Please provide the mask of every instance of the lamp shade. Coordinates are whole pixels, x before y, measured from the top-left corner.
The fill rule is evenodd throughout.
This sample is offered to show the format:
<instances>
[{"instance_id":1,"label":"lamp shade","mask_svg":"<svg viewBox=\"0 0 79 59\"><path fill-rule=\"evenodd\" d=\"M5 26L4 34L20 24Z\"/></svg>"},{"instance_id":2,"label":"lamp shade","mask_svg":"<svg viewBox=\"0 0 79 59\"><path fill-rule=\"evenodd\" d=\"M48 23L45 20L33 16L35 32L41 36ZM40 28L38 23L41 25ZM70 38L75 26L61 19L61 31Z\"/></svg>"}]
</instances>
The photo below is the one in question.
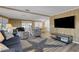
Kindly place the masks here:
<instances>
[{"instance_id":1,"label":"lamp shade","mask_svg":"<svg viewBox=\"0 0 79 59\"><path fill-rule=\"evenodd\" d=\"M4 39L4 38L1 32L0 33L0 41L1 43Z\"/></svg>"}]
</instances>

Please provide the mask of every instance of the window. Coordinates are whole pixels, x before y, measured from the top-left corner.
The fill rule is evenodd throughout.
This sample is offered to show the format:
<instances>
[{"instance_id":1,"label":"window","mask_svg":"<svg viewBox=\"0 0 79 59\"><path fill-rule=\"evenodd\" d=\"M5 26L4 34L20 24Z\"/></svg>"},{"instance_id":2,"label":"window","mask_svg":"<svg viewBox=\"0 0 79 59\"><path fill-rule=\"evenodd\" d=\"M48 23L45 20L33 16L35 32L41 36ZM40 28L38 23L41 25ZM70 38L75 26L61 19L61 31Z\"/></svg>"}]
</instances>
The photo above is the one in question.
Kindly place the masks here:
<instances>
[{"instance_id":1,"label":"window","mask_svg":"<svg viewBox=\"0 0 79 59\"><path fill-rule=\"evenodd\" d=\"M35 22L35 29L37 27L42 28L43 23L41 22Z\"/></svg>"},{"instance_id":2,"label":"window","mask_svg":"<svg viewBox=\"0 0 79 59\"><path fill-rule=\"evenodd\" d=\"M0 22L0 30L2 28L2 24Z\"/></svg>"},{"instance_id":3,"label":"window","mask_svg":"<svg viewBox=\"0 0 79 59\"><path fill-rule=\"evenodd\" d=\"M22 21L22 28L23 26L25 28L25 32L26 31L32 30L32 23L27 21Z\"/></svg>"},{"instance_id":4,"label":"window","mask_svg":"<svg viewBox=\"0 0 79 59\"><path fill-rule=\"evenodd\" d=\"M0 17L0 29L1 29L5 30L6 28L6 24L8 23L8 19L6 18Z\"/></svg>"}]
</instances>

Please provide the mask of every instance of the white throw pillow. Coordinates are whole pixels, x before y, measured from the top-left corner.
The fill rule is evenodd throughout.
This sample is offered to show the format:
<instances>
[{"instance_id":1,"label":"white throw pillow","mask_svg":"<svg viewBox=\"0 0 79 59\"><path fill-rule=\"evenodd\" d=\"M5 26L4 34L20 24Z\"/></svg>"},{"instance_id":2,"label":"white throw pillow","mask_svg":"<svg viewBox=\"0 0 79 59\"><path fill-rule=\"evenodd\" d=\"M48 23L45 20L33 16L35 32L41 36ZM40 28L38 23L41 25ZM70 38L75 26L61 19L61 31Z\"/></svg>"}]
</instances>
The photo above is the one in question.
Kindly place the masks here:
<instances>
[{"instance_id":1,"label":"white throw pillow","mask_svg":"<svg viewBox=\"0 0 79 59\"><path fill-rule=\"evenodd\" d=\"M1 43L4 39L4 38L1 32L0 33L0 41Z\"/></svg>"},{"instance_id":2,"label":"white throw pillow","mask_svg":"<svg viewBox=\"0 0 79 59\"><path fill-rule=\"evenodd\" d=\"M10 38L14 37L12 33L8 32L4 32L5 36L6 36L6 40L10 39Z\"/></svg>"}]
</instances>

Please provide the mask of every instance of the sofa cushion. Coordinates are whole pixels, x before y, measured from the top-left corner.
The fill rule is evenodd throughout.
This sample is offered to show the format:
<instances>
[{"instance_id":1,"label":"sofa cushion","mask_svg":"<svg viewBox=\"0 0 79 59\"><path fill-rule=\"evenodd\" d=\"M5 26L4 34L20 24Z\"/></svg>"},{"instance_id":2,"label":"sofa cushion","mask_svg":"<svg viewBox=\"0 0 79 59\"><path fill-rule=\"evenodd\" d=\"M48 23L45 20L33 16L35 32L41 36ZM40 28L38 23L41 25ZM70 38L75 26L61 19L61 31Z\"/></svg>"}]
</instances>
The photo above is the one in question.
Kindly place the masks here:
<instances>
[{"instance_id":1,"label":"sofa cushion","mask_svg":"<svg viewBox=\"0 0 79 59\"><path fill-rule=\"evenodd\" d=\"M5 40L6 38L6 37L4 33L4 30L0 30L0 31L4 37Z\"/></svg>"},{"instance_id":2,"label":"sofa cushion","mask_svg":"<svg viewBox=\"0 0 79 59\"><path fill-rule=\"evenodd\" d=\"M26 40L21 40L21 43L23 51L28 50L26 49L32 46L32 44L31 44Z\"/></svg>"},{"instance_id":3,"label":"sofa cushion","mask_svg":"<svg viewBox=\"0 0 79 59\"><path fill-rule=\"evenodd\" d=\"M7 40L3 40L5 41L1 42L7 46L10 46L15 44L20 43L20 39L19 36L14 36L16 37L13 37Z\"/></svg>"},{"instance_id":4,"label":"sofa cushion","mask_svg":"<svg viewBox=\"0 0 79 59\"><path fill-rule=\"evenodd\" d=\"M4 34L6 38L6 40L7 40L15 36L11 33L9 32L5 32L4 30Z\"/></svg>"},{"instance_id":5,"label":"sofa cushion","mask_svg":"<svg viewBox=\"0 0 79 59\"><path fill-rule=\"evenodd\" d=\"M5 30L0 30L0 31L4 37L4 39L8 40L9 39L15 36L12 34L12 33L4 31Z\"/></svg>"},{"instance_id":6,"label":"sofa cushion","mask_svg":"<svg viewBox=\"0 0 79 59\"><path fill-rule=\"evenodd\" d=\"M1 43L4 39L4 37L0 31L0 41Z\"/></svg>"}]
</instances>

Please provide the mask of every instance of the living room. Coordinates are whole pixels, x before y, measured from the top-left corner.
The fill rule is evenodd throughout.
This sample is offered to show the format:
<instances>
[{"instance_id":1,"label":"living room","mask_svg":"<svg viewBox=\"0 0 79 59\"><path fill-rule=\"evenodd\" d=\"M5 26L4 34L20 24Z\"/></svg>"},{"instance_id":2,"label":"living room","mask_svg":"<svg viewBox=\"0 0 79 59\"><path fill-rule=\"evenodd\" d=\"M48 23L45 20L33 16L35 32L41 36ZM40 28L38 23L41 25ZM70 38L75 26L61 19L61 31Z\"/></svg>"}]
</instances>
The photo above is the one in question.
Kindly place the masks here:
<instances>
[{"instance_id":1,"label":"living room","mask_svg":"<svg viewBox=\"0 0 79 59\"><path fill-rule=\"evenodd\" d=\"M79 17L79 7L77 6L74 7L74 6L46 6L39 7L31 6L30 7L26 6L25 7L19 6L9 6L11 7L7 6L6 7L4 6L0 6L0 11L1 9L0 14L1 14L0 17L0 30L2 34L0 37L1 38L3 39L0 39L2 48L0 50L4 52L6 51L7 52L30 52L28 51L35 52L58 52L56 51L63 52L68 52L72 51L75 52L79 51L78 49L79 47L79 38L78 33L79 19L78 21ZM62 24L59 26L56 26L56 23L58 23L59 21L56 22L56 19L59 20L57 19L61 20L59 19L64 19L65 21L65 18L68 19L66 22L63 22L67 24L66 25L71 25L70 27L63 27L61 26L66 24ZM5 35L3 34L2 30L8 31L9 33ZM12 39L16 39L14 41L16 42L12 43L13 42ZM19 37L11 38L15 36L17 36ZM7 37L6 38L8 39L5 39L5 36L9 36ZM11 41L4 41L6 40L10 39L9 40ZM60 22L61 24L63 21ZM69 20L70 23L68 23ZM19 41L17 40L18 38L19 40ZM19 33L16 33L17 32ZM11 44L8 44L9 43Z\"/></svg>"}]
</instances>

